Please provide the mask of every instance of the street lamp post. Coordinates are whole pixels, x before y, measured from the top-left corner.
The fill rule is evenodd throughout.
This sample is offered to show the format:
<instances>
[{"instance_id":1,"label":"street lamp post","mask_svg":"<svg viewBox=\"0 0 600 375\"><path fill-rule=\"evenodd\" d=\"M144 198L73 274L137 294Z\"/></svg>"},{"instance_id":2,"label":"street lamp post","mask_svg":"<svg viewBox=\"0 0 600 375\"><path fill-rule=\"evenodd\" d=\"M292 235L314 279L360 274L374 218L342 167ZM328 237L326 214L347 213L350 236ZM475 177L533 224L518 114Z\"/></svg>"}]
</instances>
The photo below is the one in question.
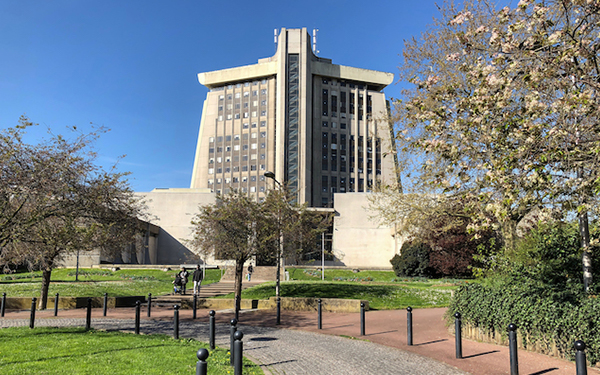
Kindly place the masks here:
<instances>
[{"instance_id":1,"label":"street lamp post","mask_svg":"<svg viewBox=\"0 0 600 375\"><path fill-rule=\"evenodd\" d=\"M281 265L281 258L283 251L283 234L281 226L281 208L279 208L278 211L279 240L278 249L277 259L276 280L276 298L279 302L280 294L280 283L281 275L280 271ZM277 183L280 191L282 191L282 186L280 182L275 178L275 174L269 171L264 173L264 176L271 179ZM279 325L280 319L280 312L278 308L277 313L277 322Z\"/></svg>"}]
</instances>

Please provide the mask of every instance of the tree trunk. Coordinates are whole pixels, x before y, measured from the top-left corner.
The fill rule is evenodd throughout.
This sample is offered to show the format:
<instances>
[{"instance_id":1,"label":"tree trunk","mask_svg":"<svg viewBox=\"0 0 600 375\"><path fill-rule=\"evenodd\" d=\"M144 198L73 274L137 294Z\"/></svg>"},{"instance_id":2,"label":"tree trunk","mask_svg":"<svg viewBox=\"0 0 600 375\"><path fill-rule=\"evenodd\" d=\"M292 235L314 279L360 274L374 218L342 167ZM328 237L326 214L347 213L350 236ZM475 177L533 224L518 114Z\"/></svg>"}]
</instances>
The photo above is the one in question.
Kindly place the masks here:
<instances>
[{"instance_id":1,"label":"tree trunk","mask_svg":"<svg viewBox=\"0 0 600 375\"><path fill-rule=\"evenodd\" d=\"M52 269L51 267L46 267L42 272L42 281L41 294L39 302L38 307L41 310L45 310L47 307L47 302L50 282Z\"/></svg>"},{"instance_id":2,"label":"tree trunk","mask_svg":"<svg viewBox=\"0 0 600 375\"><path fill-rule=\"evenodd\" d=\"M237 259L235 266L235 316L239 321L239 313L241 305L241 295L242 287L243 271L243 267L246 259Z\"/></svg>"}]
</instances>

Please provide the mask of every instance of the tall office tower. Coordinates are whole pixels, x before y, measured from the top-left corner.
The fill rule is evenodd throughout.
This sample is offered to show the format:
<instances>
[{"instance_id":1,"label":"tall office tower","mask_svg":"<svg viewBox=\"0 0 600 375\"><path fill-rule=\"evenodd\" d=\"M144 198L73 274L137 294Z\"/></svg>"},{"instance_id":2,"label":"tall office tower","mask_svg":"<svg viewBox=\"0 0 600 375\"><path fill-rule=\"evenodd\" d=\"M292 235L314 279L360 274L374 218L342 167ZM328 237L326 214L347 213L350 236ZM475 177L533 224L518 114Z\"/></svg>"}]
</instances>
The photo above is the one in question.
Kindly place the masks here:
<instances>
[{"instance_id":1,"label":"tall office tower","mask_svg":"<svg viewBox=\"0 0 600 375\"><path fill-rule=\"evenodd\" d=\"M386 117L387 107L383 89L393 81L393 74L333 64L331 60L318 57L312 52L310 36L305 29L283 29L279 32L276 54L270 58L260 59L257 64L197 74L199 81L210 90L204 103L192 177L191 188L209 188L214 192L225 194L233 189L247 193L259 200L265 196L266 190L274 187L274 182L264 177L265 172L272 171L278 181L284 184L295 194L300 203L306 202L313 207L332 207L334 193L367 192L380 182L396 182L395 153L390 153L392 130Z\"/></svg>"}]
</instances>

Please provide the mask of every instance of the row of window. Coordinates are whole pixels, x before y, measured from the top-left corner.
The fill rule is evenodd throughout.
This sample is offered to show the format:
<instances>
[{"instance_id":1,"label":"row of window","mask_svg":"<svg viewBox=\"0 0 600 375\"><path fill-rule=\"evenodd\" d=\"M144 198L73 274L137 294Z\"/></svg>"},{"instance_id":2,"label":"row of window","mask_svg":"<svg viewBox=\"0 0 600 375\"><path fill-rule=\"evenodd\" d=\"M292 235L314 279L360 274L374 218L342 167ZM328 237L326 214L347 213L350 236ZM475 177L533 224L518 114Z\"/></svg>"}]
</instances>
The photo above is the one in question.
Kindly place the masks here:
<instances>
[{"instance_id":1,"label":"row of window","mask_svg":"<svg viewBox=\"0 0 600 375\"><path fill-rule=\"evenodd\" d=\"M224 119L228 120L246 118L252 117L253 118L258 117L257 115L258 111L253 111L251 112L245 112L242 114L238 113L232 114L222 115L218 115L218 121L223 121ZM267 116L267 112L266 110L262 110L261 112L260 110L260 117L265 117Z\"/></svg>"},{"instance_id":2,"label":"row of window","mask_svg":"<svg viewBox=\"0 0 600 375\"><path fill-rule=\"evenodd\" d=\"M208 173L209 175L218 174L225 173L238 172L243 171L241 172L255 171L259 170L262 171L266 171L266 165L262 164L257 166L256 164L251 164L250 166L246 165L240 166L227 167L209 168Z\"/></svg>"},{"instance_id":3,"label":"row of window","mask_svg":"<svg viewBox=\"0 0 600 375\"><path fill-rule=\"evenodd\" d=\"M258 149L258 145L257 143L253 143L251 144L237 145L221 147L221 146L214 148L209 148L209 154L214 154L216 149L216 153L228 152L241 150L245 151L249 149L254 150ZM266 147L266 143L262 142L264 143L260 143L260 147L261 149L265 149Z\"/></svg>"},{"instance_id":4,"label":"row of window","mask_svg":"<svg viewBox=\"0 0 600 375\"><path fill-rule=\"evenodd\" d=\"M265 176L261 175L262 176L251 176L233 177L229 177L212 179L208 179L208 185L213 185L216 181L216 184L220 184L224 182L225 184L236 183L242 183L244 184L249 182L252 183L256 183L257 179L260 181L264 182L265 180ZM257 184L252 184L255 185Z\"/></svg>"},{"instance_id":5,"label":"row of window","mask_svg":"<svg viewBox=\"0 0 600 375\"><path fill-rule=\"evenodd\" d=\"M259 134L259 133L255 132L249 133L251 134L246 133L242 134L243 135L237 134L224 136L210 137L209 139L209 143L214 143L215 141L219 143L224 142L222 141L228 142L235 141L239 141L240 139L247 140L250 138L254 139L258 138ZM267 131L260 132L260 138L265 138L267 137L267 133Z\"/></svg>"},{"instance_id":6,"label":"row of window","mask_svg":"<svg viewBox=\"0 0 600 375\"><path fill-rule=\"evenodd\" d=\"M212 88L211 91L222 91L226 89L231 90L235 87L236 88L248 87L253 86L259 86L259 81L248 81L246 82L241 82L234 85L232 84L229 85ZM263 79L260 83L264 85L267 84L267 79Z\"/></svg>"}]
</instances>

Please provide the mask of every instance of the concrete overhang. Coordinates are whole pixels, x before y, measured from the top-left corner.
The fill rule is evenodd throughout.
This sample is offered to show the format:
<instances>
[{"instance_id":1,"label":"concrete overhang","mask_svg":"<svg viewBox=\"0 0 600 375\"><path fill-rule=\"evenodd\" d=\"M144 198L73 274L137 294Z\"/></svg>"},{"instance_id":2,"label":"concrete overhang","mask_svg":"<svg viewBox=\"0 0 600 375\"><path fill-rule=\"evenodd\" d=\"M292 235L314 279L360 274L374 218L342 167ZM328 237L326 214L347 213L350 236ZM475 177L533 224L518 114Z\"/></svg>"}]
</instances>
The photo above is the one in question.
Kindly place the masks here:
<instances>
[{"instance_id":1,"label":"concrete overhang","mask_svg":"<svg viewBox=\"0 0 600 375\"><path fill-rule=\"evenodd\" d=\"M198 73L198 79L200 83L210 89L217 87L223 86L229 83L252 80L253 80L276 75L278 66L277 60L268 62L245 66L214 71L202 73Z\"/></svg>"},{"instance_id":2,"label":"concrete overhang","mask_svg":"<svg viewBox=\"0 0 600 375\"><path fill-rule=\"evenodd\" d=\"M339 65L319 62L312 62L312 74L329 77L340 79L363 82L366 84L374 86L381 90L394 81L394 74L390 73L372 70Z\"/></svg>"}]
</instances>

